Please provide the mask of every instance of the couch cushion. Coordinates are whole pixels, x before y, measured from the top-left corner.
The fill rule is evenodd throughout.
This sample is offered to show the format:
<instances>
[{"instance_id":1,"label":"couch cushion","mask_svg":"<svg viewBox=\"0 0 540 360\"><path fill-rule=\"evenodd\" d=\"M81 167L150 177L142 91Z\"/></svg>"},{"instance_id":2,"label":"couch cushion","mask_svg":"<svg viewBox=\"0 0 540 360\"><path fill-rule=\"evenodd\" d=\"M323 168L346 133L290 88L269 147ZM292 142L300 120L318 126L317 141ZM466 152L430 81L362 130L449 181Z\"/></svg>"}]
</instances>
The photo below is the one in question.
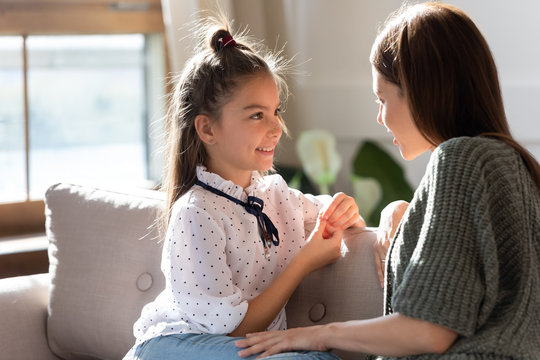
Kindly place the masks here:
<instances>
[{"instance_id":1,"label":"couch cushion","mask_svg":"<svg viewBox=\"0 0 540 360\"><path fill-rule=\"evenodd\" d=\"M56 184L46 192L46 229L50 244L49 249L51 284L49 298L48 338L51 350L64 359L84 358L119 359L127 352L134 342L131 327L140 314L141 308L155 297L164 287L164 279L160 269L161 248L157 228L151 227L163 203L164 195L156 191L136 190L106 190L94 187L65 184Z\"/></svg>"}]
</instances>

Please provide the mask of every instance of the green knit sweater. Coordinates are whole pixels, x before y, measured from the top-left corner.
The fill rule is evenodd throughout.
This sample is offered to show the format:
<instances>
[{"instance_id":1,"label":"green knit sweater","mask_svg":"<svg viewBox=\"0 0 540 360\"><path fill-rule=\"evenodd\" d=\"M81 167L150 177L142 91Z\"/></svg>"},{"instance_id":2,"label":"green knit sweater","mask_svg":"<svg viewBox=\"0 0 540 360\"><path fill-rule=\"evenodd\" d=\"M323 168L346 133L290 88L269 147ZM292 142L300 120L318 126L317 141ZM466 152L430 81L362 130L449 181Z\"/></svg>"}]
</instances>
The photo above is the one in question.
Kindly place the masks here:
<instances>
[{"instance_id":1,"label":"green knit sweater","mask_svg":"<svg viewBox=\"0 0 540 360\"><path fill-rule=\"evenodd\" d=\"M457 341L444 355L426 355L408 357L412 359L540 359L540 192L531 179L520 156L514 149L500 141L494 139L461 137L448 140L436 148L432 155L425 174L403 219L390 248L386 284L386 313L398 312L407 316L424 320L450 328L459 334Z\"/></svg>"}]
</instances>

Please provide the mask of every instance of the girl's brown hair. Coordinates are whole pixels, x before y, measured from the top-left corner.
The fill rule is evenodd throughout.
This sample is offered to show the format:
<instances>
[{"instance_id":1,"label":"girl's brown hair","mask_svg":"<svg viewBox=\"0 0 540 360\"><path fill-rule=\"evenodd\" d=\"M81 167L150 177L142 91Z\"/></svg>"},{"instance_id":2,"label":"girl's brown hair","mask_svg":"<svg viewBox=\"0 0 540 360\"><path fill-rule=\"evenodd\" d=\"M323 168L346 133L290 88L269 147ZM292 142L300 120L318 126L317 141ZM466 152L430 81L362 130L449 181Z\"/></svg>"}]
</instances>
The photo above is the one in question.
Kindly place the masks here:
<instances>
[{"instance_id":1,"label":"girl's brown hair","mask_svg":"<svg viewBox=\"0 0 540 360\"><path fill-rule=\"evenodd\" d=\"M273 52L267 51L260 43L252 41L245 32L233 33L230 29L230 24L223 15L209 16L195 26L195 35L198 42L194 55L187 63L182 73L173 79L174 89L169 98L169 107L167 115L167 145L166 164L162 188L166 193L165 213L162 222L167 225L174 202L189 190L197 180L196 169L197 165L207 165L207 154L195 128L195 117L200 114L206 115L214 121L219 121L222 107L229 101L237 88L247 78L264 74L272 75L279 89L282 104L286 99L288 92L284 77L288 64L281 55L281 51ZM231 35L235 42L229 42Z\"/></svg>"},{"instance_id":2,"label":"girl's brown hair","mask_svg":"<svg viewBox=\"0 0 540 360\"><path fill-rule=\"evenodd\" d=\"M412 117L417 127L424 137L435 146L453 137L466 136L484 136L497 138L515 148L521 155L534 181L540 189L540 166L533 156L512 137L506 117L495 63L488 45L481 33L472 20L462 11L450 5L431 2L404 7L391 17L377 37L371 50L370 63L385 80L398 86L408 102Z\"/></svg>"}]
</instances>

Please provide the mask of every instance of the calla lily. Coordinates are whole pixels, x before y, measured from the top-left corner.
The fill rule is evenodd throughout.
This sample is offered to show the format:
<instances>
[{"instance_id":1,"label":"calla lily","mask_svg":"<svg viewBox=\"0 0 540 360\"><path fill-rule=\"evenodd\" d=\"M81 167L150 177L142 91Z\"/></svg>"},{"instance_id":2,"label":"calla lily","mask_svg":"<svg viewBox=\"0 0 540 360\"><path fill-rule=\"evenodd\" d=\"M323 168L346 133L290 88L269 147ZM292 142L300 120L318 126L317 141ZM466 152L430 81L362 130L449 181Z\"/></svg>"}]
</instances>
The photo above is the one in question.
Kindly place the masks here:
<instances>
[{"instance_id":1,"label":"calla lily","mask_svg":"<svg viewBox=\"0 0 540 360\"><path fill-rule=\"evenodd\" d=\"M362 177L355 175L351 175L351 180L353 188L354 197L360 213L364 219L370 218L373 211L374 211L381 200L383 195L382 187L376 179L371 177Z\"/></svg>"},{"instance_id":2,"label":"calla lily","mask_svg":"<svg viewBox=\"0 0 540 360\"><path fill-rule=\"evenodd\" d=\"M329 186L333 184L336 180L337 174L341 167L341 158L336 148L336 141L334 135L326 130L310 130L302 132L299 137L297 143L297 151L303 166L304 171L310 180L319 185L322 194L328 194L329 190Z\"/></svg>"}]
</instances>

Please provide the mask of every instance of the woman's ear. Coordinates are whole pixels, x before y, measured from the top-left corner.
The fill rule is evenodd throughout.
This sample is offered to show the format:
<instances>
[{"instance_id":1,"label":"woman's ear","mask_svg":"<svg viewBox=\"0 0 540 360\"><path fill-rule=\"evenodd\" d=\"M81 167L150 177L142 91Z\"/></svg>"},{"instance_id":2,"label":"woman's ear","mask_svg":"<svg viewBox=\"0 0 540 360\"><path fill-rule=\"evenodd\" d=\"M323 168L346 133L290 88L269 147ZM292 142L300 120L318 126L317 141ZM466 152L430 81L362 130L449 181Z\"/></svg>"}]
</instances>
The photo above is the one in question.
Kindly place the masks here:
<instances>
[{"instance_id":1,"label":"woman's ear","mask_svg":"<svg viewBox=\"0 0 540 360\"><path fill-rule=\"evenodd\" d=\"M205 143L210 145L215 143L214 133L211 119L206 115L198 114L195 119L195 127L198 135L201 140Z\"/></svg>"}]
</instances>

